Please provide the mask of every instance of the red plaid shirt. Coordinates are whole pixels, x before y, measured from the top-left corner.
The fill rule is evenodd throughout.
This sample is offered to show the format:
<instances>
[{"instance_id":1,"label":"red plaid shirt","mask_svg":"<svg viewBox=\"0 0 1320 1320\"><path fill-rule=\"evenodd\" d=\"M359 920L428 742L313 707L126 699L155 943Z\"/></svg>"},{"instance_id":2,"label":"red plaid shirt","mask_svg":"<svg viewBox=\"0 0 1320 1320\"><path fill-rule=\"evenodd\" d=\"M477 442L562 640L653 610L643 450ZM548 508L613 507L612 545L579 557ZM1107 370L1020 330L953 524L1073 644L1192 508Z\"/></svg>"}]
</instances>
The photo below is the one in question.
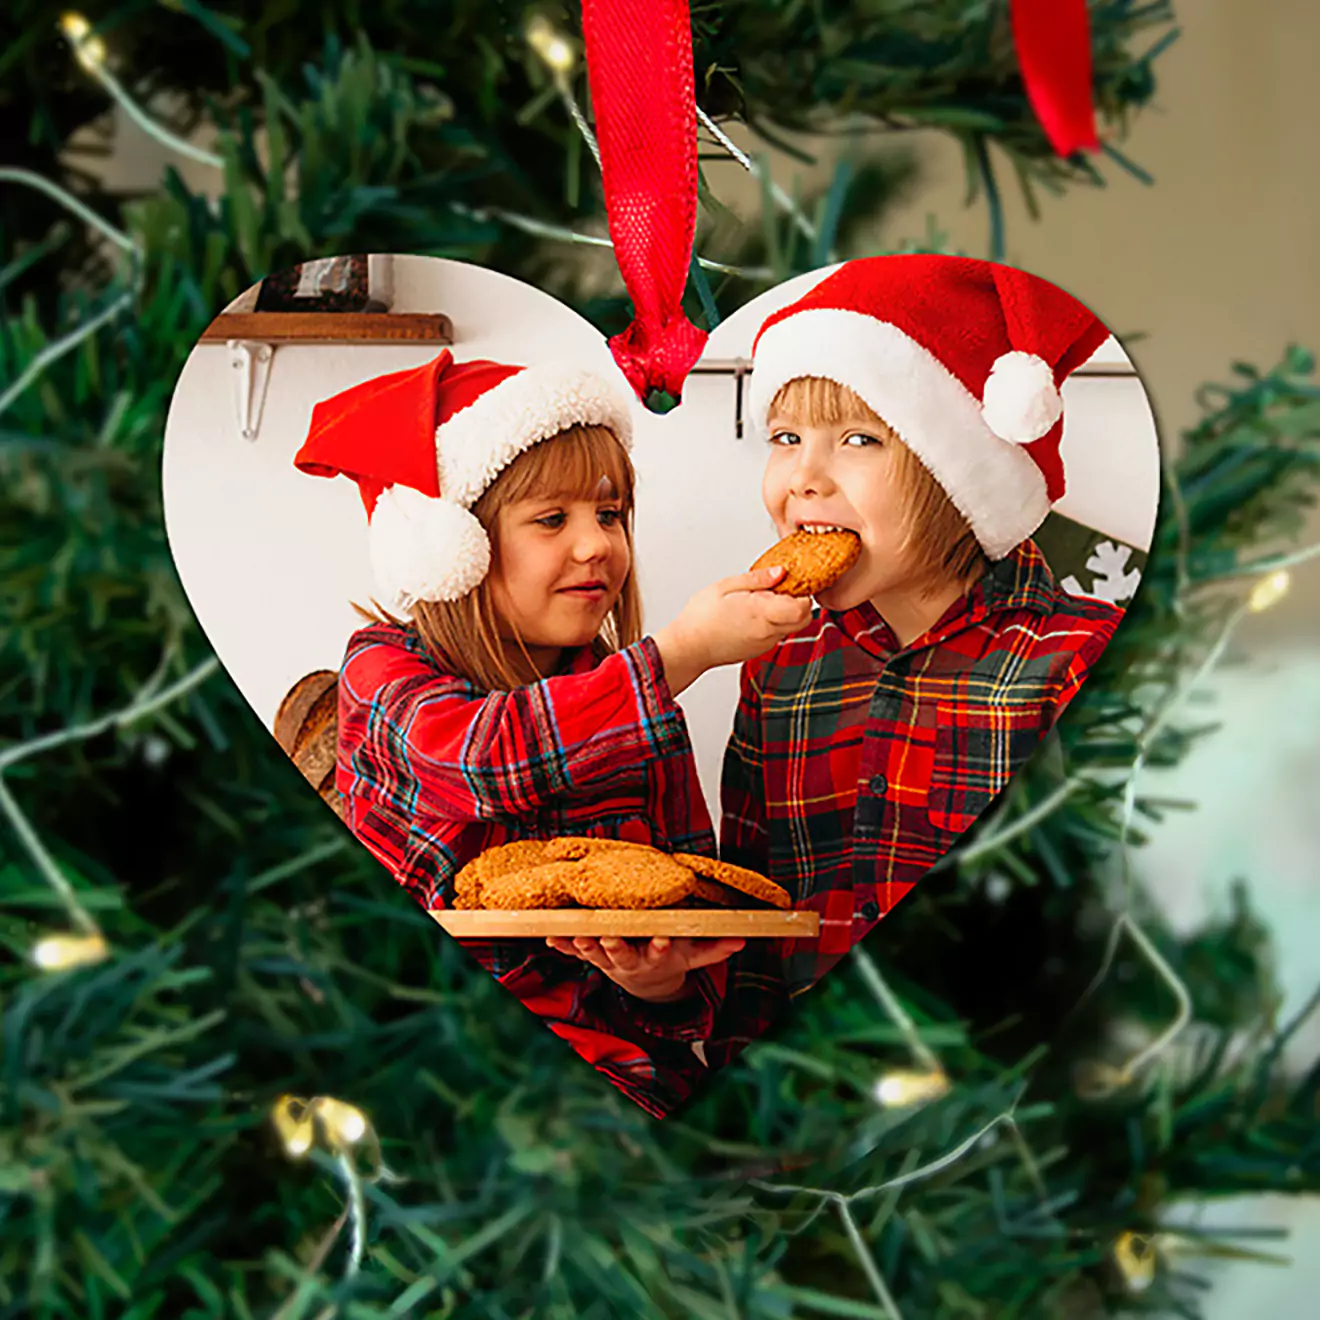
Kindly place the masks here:
<instances>
[{"instance_id":1,"label":"red plaid shirt","mask_svg":"<svg viewBox=\"0 0 1320 1320\"><path fill-rule=\"evenodd\" d=\"M1083 682L1123 617L1118 607L1062 592L1035 543L1028 540L996 565L927 632L904 648L870 603L842 613L818 610L806 628L742 670L740 700L723 768L721 857L765 873L792 893L797 908L819 911L823 924L818 939L751 943L731 964L732 983L707 1055L712 1070L725 1064L778 1018L789 999L808 990L876 925L991 803L1039 744Z\"/></svg>"},{"instance_id":2,"label":"red plaid shirt","mask_svg":"<svg viewBox=\"0 0 1320 1320\"><path fill-rule=\"evenodd\" d=\"M360 630L351 637L339 681L339 753L337 776L348 825L379 861L429 910L449 906L458 869L487 849L512 840L566 835L623 838L670 850L714 854L714 835L699 785L684 716L667 687L658 651L650 638L600 661L588 649L576 653L564 673L511 692L487 692L437 666L414 631L380 623ZM705 1076L696 1049L712 1029L714 1006L724 994L723 968L689 976L689 994L672 1004L652 1005L633 999L586 962L551 951L541 940L462 942L477 960L583 1057L650 1113L663 1117Z\"/></svg>"}]
</instances>

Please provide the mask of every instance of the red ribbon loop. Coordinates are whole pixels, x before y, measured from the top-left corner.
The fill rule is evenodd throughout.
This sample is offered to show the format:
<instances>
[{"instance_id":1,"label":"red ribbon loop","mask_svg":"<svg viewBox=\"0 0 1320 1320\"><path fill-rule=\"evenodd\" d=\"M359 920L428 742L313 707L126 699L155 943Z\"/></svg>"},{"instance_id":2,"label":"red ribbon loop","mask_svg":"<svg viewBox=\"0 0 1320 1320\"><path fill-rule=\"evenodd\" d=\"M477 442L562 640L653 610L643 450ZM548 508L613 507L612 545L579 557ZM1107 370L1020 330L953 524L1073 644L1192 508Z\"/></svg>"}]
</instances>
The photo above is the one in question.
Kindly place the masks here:
<instances>
[{"instance_id":1,"label":"red ribbon loop","mask_svg":"<svg viewBox=\"0 0 1320 1320\"><path fill-rule=\"evenodd\" d=\"M1012 0L1011 17L1015 45L1028 97L1038 119L1058 156L1067 157L1080 149L1099 150L1092 93L1092 53L1086 0Z\"/></svg>"},{"instance_id":2,"label":"red ribbon loop","mask_svg":"<svg viewBox=\"0 0 1320 1320\"><path fill-rule=\"evenodd\" d=\"M653 390L663 390L677 400L689 371L701 353L708 335L688 321L681 306L694 245L697 197L697 148L691 27L688 0L582 0L583 29L609 227L620 271L633 304L634 320L626 330L608 341L617 363L643 403Z\"/></svg>"}]
</instances>

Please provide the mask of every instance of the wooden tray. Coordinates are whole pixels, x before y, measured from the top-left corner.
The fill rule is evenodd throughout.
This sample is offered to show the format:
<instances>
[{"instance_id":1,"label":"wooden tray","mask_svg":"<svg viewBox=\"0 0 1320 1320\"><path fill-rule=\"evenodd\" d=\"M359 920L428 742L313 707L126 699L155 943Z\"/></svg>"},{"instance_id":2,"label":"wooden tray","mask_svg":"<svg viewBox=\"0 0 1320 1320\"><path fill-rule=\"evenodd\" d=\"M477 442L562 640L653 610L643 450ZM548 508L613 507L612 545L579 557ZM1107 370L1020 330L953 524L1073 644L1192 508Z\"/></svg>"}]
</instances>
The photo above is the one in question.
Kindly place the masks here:
<instances>
[{"instance_id":1,"label":"wooden tray","mask_svg":"<svg viewBox=\"0 0 1320 1320\"><path fill-rule=\"evenodd\" d=\"M819 935L820 914L813 911L698 909L613 910L579 908L531 910L432 910L431 915L449 934L461 938L543 938L550 935L641 937L663 936L676 937L814 938Z\"/></svg>"}]
</instances>

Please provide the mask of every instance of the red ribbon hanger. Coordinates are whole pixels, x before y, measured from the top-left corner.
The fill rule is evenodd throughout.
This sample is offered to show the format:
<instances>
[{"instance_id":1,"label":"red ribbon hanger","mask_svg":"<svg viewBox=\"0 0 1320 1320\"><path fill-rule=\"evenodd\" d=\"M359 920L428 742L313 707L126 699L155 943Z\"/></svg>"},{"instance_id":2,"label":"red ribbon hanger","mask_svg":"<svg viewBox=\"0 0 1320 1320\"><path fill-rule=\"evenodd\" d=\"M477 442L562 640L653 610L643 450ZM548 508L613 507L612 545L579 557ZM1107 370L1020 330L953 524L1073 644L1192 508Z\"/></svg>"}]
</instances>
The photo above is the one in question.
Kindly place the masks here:
<instances>
[{"instance_id":1,"label":"red ribbon hanger","mask_svg":"<svg viewBox=\"0 0 1320 1320\"><path fill-rule=\"evenodd\" d=\"M1092 53L1086 0L1011 0L1011 17L1014 40L1028 97L1036 115L1057 154L1065 158L1080 149L1097 150L1100 145L1096 131L1092 87Z\"/></svg>"},{"instance_id":2,"label":"red ribbon hanger","mask_svg":"<svg viewBox=\"0 0 1320 1320\"><path fill-rule=\"evenodd\" d=\"M627 329L609 341L615 360L644 404L654 391L665 391L677 402L687 375L704 348L708 334L689 322L681 306L693 251L697 201L697 146L691 26L688 0L582 0L583 30L609 228L620 272L633 303L634 319Z\"/></svg>"},{"instance_id":3,"label":"red ribbon hanger","mask_svg":"<svg viewBox=\"0 0 1320 1320\"><path fill-rule=\"evenodd\" d=\"M628 328L608 341L615 360L644 404L659 390L679 400L684 381L703 350L708 335L688 321L681 306L693 252L697 201L697 149L691 25L688 0L582 0L583 30L609 228L620 272L633 304L634 318ZM1055 151L1062 156L1098 147L1091 87L1092 65L1087 0L1010 0L1013 35L1029 100Z\"/></svg>"}]
</instances>

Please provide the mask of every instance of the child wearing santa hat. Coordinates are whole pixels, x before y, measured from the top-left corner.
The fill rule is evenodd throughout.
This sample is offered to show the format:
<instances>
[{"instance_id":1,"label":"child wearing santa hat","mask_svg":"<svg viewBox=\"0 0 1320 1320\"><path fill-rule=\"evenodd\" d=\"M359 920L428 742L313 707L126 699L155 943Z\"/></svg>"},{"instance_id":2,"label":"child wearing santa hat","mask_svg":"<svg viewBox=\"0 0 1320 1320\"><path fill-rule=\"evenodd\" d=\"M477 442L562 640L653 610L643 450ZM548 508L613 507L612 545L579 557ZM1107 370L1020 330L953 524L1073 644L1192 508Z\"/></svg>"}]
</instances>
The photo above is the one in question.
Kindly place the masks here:
<instances>
[{"instance_id":1,"label":"child wearing santa hat","mask_svg":"<svg viewBox=\"0 0 1320 1320\"><path fill-rule=\"evenodd\" d=\"M750 659L802 626L810 607L769 592L776 573L742 574L700 591L668 628L643 636L632 554L633 476L629 406L603 379L572 366L455 362L448 349L429 363L365 382L318 404L295 465L307 474L355 479L368 513L370 555L381 602L350 640L339 678L339 787L349 827L398 880L431 910L451 905L456 872L487 849L510 841L567 835L621 838L665 849L713 854L714 843L678 694L708 668ZM693 1050L712 1030L713 972L743 941L654 940L640 951L622 940L583 941L584 960L530 941L464 942L489 971L613 1083L653 1114L664 1114L686 1096Z\"/></svg>"},{"instance_id":2,"label":"child wearing santa hat","mask_svg":"<svg viewBox=\"0 0 1320 1320\"><path fill-rule=\"evenodd\" d=\"M764 323L755 341L750 403L754 424L769 443L762 496L779 532L842 527L861 538L861 556L842 578L820 596L807 626L745 666L722 781L721 857L767 874L823 920L819 938L749 946L718 971L725 997L705 1053L710 1071L727 1064L874 927L983 812L1037 747L1077 691L1113 634L1122 612L1102 601L1072 597L1059 587L1031 537L1065 490L1062 383L1109 335L1088 309L1047 282L1000 264L946 256L910 255L850 261Z\"/></svg>"}]
</instances>

